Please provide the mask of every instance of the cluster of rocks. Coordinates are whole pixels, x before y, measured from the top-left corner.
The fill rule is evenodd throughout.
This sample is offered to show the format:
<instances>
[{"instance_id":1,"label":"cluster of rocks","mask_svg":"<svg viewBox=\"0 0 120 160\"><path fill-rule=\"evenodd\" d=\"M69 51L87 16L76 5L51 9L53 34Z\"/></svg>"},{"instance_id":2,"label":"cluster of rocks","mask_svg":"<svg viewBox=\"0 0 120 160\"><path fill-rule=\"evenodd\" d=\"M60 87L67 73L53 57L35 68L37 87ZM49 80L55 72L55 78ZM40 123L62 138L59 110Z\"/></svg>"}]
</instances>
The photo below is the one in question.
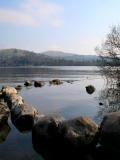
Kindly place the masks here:
<instances>
[{"instance_id":1,"label":"cluster of rocks","mask_svg":"<svg viewBox=\"0 0 120 160\"><path fill-rule=\"evenodd\" d=\"M24 84L24 85L28 87L28 86L32 86L33 84L34 81L34 86L37 87L41 87L45 85L45 82L43 81L38 81L26 80ZM57 79L54 79L48 82L50 83L48 84L53 85L59 85L63 83L61 80Z\"/></svg>"},{"instance_id":2,"label":"cluster of rocks","mask_svg":"<svg viewBox=\"0 0 120 160\"><path fill-rule=\"evenodd\" d=\"M46 149L48 150L53 146L54 149L58 148L58 147L62 149L62 148L73 151L77 150L82 151L87 149L88 150L94 148L99 144L105 147L110 148L116 148L118 151L120 148L120 112L116 112L107 114L104 118L100 126L97 125L94 121L87 117L80 117L70 120L66 120L63 118L58 116L52 115L54 116L45 115L39 112L34 108L36 107L30 106L31 105L25 103L23 98L20 96L15 88L8 86L6 86L1 89L1 97L5 101L0 103L0 125L7 121L10 113L11 115L11 119L14 125L21 131L30 130L32 129L32 137L33 145L37 152L40 152Z\"/></svg>"}]
</instances>

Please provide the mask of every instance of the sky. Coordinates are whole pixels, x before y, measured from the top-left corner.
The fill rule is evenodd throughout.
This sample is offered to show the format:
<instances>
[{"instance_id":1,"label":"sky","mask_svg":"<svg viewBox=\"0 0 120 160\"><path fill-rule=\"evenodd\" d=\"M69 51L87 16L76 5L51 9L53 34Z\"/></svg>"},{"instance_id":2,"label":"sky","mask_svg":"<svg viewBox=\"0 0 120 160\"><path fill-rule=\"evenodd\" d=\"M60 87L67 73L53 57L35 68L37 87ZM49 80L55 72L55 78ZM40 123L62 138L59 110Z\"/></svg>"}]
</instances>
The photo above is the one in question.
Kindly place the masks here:
<instances>
[{"instance_id":1,"label":"sky","mask_svg":"<svg viewBox=\"0 0 120 160\"><path fill-rule=\"evenodd\" d=\"M0 0L0 49L7 48L16 48L28 50L37 52L41 52L49 50L55 50L67 52L71 53L86 54L95 54L94 50L96 46L100 45L104 40L107 33L109 33L112 26L120 24L120 0Z\"/></svg>"}]
</instances>

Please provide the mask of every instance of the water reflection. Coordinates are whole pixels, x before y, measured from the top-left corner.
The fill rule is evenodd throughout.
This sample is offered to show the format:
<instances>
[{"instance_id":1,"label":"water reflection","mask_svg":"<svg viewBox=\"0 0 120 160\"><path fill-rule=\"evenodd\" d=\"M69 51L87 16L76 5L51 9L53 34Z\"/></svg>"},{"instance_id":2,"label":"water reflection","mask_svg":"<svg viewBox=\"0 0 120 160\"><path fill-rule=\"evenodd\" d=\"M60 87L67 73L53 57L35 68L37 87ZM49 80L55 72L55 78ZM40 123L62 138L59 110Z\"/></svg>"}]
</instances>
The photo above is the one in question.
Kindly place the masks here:
<instances>
[{"instance_id":1,"label":"water reflection","mask_svg":"<svg viewBox=\"0 0 120 160\"><path fill-rule=\"evenodd\" d=\"M9 127L8 123L3 123L5 124L0 125L0 143L4 142L7 138L7 137L11 130L10 125Z\"/></svg>"},{"instance_id":2,"label":"water reflection","mask_svg":"<svg viewBox=\"0 0 120 160\"><path fill-rule=\"evenodd\" d=\"M104 115L111 112L115 112L120 110L120 70L118 73L118 68L117 68L113 70L112 69L110 74L109 70L107 73L107 70L103 68L102 69L102 70L106 79L106 88L103 90L101 90L99 100L100 100L99 106L99 109L97 117L100 119L102 119ZM100 105L100 104L104 104L102 105Z\"/></svg>"}]
</instances>

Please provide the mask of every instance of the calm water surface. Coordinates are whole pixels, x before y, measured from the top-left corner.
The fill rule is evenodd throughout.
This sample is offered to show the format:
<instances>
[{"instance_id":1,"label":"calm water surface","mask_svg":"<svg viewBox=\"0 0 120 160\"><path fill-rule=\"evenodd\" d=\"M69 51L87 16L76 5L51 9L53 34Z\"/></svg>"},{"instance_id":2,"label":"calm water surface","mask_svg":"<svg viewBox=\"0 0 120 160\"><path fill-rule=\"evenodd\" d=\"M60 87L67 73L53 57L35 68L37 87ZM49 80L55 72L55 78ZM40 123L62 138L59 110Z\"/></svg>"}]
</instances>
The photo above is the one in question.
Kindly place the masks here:
<instances>
[{"instance_id":1,"label":"calm water surface","mask_svg":"<svg viewBox=\"0 0 120 160\"><path fill-rule=\"evenodd\" d=\"M0 88L4 85L8 85L15 86L19 84L23 86L23 87L20 93L23 97L27 103L34 105L38 110L46 114L57 114L61 115L67 119L73 118L81 115L90 117L98 123L99 121L97 116L99 111L99 96L101 92L105 87L106 82L104 78L100 74L99 68L93 66L93 67L89 66L85 67L71 67L63 66L61 67L32 67L26 68L28 67L10 68L0 68ZM9 126L7 126L0 131L0 137L2 137L0 141L0 160L16 159L19 160L43 160L42 156L38 155L34 150L32 146L31 133L20 133L11 122L9 119ZM29 79L34 80L44 80L46 85L41 88L30 87L28 88L24 87L24 81ZM49 80L53 79L58 78L65 82L61 85L57 86L49 85ZM85 86L92 85L96 88L94 93L90 95L86 91ZM68 84L67 80L71 80L73 82ZM4 132L4 139L1 135L2 132Z\"/></svg>"}]
</instances>

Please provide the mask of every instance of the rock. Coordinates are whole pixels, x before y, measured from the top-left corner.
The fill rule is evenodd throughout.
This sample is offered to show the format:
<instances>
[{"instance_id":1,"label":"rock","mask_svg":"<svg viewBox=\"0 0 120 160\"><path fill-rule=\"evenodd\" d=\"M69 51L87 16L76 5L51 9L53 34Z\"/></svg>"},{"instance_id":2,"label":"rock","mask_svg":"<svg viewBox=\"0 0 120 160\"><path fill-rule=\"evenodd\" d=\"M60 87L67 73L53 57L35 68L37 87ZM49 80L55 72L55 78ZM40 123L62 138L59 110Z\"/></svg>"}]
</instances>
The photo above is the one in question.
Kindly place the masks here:
<instances>
[{"instance_id":1,"label":"rock","mask_svg":"<svg viewBox=\"0 0 120 160\"><path fill-rule=\"evenodd\" d=\"M64 118L57 116L53 115L55 116L46 116L42 118L38 119L38 120L33 128L32 135L33 135L33 139L37 140L39 142L44 139L47 140L51 140L52 138L52 140L56 137L58 136L58 132L59 126L64 120Z\"/></svg>"},{"instance_id":2,"label":"rock","mask_svg":"<svg viewBox=\"0 0 120 160\"><path fill-rule=\"evenodd\" d=\"M5 104L5 103L0 102L0 125L6 122L7 122L9 115L10 112L8 108Z\"/></svg>"},{"instance_id":3,"label":"rock","mask_svg":"<svg viewBox=\"0 0 120 160\"><path fill-rule=\"evenodd\" d=\"M86 90L88 94L91 94L95 92L95 87L91 85L87 85L89 86L86 86Z\"/></svg>"},{"instance_id":4,"label":"rock","mask_svg":"<svg viewBox=\"0 0 120 160\"><path fill-rule=\"evenodd\" d=\"M22 104L24 103L24 101L22 97L17 94L12 94L7 98L5 98L5 102L6 101L9 108L11 109L15 107L17 107Z\"/></svg>"},{"instance_id":5,"label":"rock","mask_svg":"<svg viewBox=\"0 0 120 160\"><path fill-rule=\"evenodd\" d=\"M55 85L59 85L63 83L63 82L58 79L54 79L48 83L51 83L49 84Z\"/></svg>"},{"instance_id":6,"label":"rock","mask_svg":"<svg viewBox=\"0 0 120 160\"><path fill-rule=\"evenodd\" d=\"M18 91L20 91L22 88L22 86L20 85L18 85L14 88Z\"/></svg>"},{"instance_id":7,"label":"rock","mask_svg":"<svg viewBox=\"0 0 120 160\"><path fill-rule=\"evenodd\" d=\"M11 129L9 125L7 124L9 123L5 123L1 125L0 126L0 143L4 142L5 141L7 137L10 132Z\"/></svg>"},{"instance_id":8,"label":"rock","mask_svg":"<svg viewBox=\"0 0 120 160\"><path fill-rule=\"evenodd\" d=\"M11 110L11 119L13 123L20 131L24 131L31 130L34 124L34 121L35 117L38 113L38 111L33 107L25 103L22 104L18 106L12 107Z\"/></svg>"},{"instance_id":9,"label":"rock","mask_svg":"<svg viewBox=\"0 0 120 160\"><path fill-rule=\"evenodd\" d=\"M92 147L96 145L96 136L98 131L98 127L95 122L93 122L90 118L86 117L80 117L76 118L72 120L70 120L63 122L59 128L59 131L65 142L66 145L70 147L70 146L74 148L85 148L89 147L93 146Z\"/></svg>"},{"instance_id":10,"label":"rock","mask_svg":"<svg viewBox=\"0 0 120 160\"><path fill-rule=\"evenodd\" d=\"M35 87L40 87L44 86L45 83L42 81L35 81L34 84Z\"/></svg>"},{"instance_id":11,"label":"rock","mask_svg":"<svg viewBox=\"0 0 120 160\"><path fill-rule=\"evenodd\" d=\"M105 117L104 117L100 127L100 140L99 140L101 145L106 146L109 148L112 148L110 147L120 149L120 111L118 112L114 112L106 114Z\"/></svg>"},{"instance_id":12,"label":"rock","mask_svg":"<svg viewBox=\"0 0 120 160\"><path fill-rule=\"evenodd\" d=\"M32 81L30 80L26 80L24 84L26 86L32 86Z\"/></svg>"},{"instance_id":13,"label":"rock","mask_svg":"<svg viewBox=\"0 0 120 160\"><path fill-rule=\"evenodd\" d=\"M3 86L1 91L3 96L10 96L12 94L17 94L17 90L13 87L8 86L4 86L4 88Z\"/></svg>"},{"instance_id":14,"label":"rock","mask_svg":"<svg viewBox=\"0 0 120 160\"><path fill-rule=\"evenodd\" d=\"M103 103L101 102L99 102L99 105L103 105Z\"/></svg>"}]
</instances>

